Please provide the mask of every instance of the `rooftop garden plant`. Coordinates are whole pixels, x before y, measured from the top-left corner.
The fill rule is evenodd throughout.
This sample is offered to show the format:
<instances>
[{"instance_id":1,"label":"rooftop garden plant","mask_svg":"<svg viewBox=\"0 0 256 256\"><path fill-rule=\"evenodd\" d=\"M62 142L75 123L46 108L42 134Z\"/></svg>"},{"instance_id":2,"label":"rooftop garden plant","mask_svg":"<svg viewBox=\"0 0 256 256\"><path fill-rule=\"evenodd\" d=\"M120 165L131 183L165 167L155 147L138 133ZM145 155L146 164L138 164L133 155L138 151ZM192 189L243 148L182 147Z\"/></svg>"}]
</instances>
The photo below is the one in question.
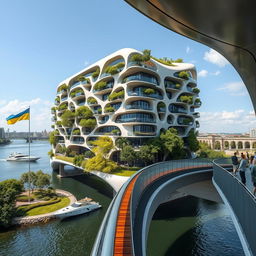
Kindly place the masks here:
<instances>
[{"instance_id":1,"label":"rooftop garden plant","mask_svg":"<svg viewBox=\"0 0 256 256\"><path fill-rule=\"evenodd\" d=\"M72 133L74 135L80 135L81 134L80 129L74 129Z\"/></svg>"},{"instance_id":2,"label":"rooftop garden plant","mask_svg":"<svg viewBox=\"0 0 256 256\"><path fill-rule=\"evenodd\" d=\"M143 92L148 95L153 94L157 93L156 92L155 89L150 88L146 88L142 90L144 91Z\"/></svg>"},{"instance_id":3,"label":"rooftop garden plant","mask_svg":"<svg viewBox=\"0 0 256 256\"><path fill-rule=\"evenodd\" d=\"M113 107L109 104L107 104L104 109L105 114L106 113L110 112L114 112L115 111L114 107Z\"/></svg>"},{"instance_id":4,"label":"rooftop garden plant","mask_svg":"<svg viewBox=\"0 0 256 256\"><path fill-rule=\"evenodd\" d=\"M100 70L98 67L92 74L92 77L95 79L99 76Z\"/></svg>"},{"instance_id":5,"label":"rooftop garden plant","mask_svg":"<svg viewBox=\"0 0 256 256\"><path fill-rule=\"evenodd\" d=\"M91 128L91 129L95 128L96 124L96 119L94 118L90 118L92 119L81 119L79 123L79 125L85 128Z\"/></svg>"},{"instance_id":6,"label":"rooftop garden plant","mask_svg":"<svg viewBox=\"0 0 256 256\"><path fill-rule=\"evenodd\" d=\"M197 93L200 93L200 89L198 88L193 88L192 92L193 90L193 93L199 94Z\"/></svg>"},{"instance_id":7,"label":"rooftop garden plant","mask_svg":"<svg viewBox=\"0 0 256 256\"><path fill-rule=\"evenodd\" d=\"M58 92L59 92L63 90L67 90L68 88L67 84L63 83L65 84L63 84L58 88Z\"/></svg>"},{"instance_id":8,"label":"rooftop garden plant","mask_svg":"<svg viewBox=\"0 0 256 256\"><path fill-rule=\"evenodd\" d=\"M124 98L124 90L120 90L122 91L116 92L111 93L108 97L108 100L113 101L111 100L122 99Z\"/></svg>"},{"instance_id":9,"label":"rooftop garden plant","mask_svg":"<svg viewBox=\"0 0 256 256\"><path fill-rule=\"evenodd\" d=\"M179 97L179 99L180 101L185 103L192 104L193 102L193 96L191 96L183 95Z\"/></svg>"},{"instance_id":10,"label":"rooftop garden plant","mask_svg":"<svg viewBox=\"0 0 256 256\"><path fill-rule=\"evenodd\" d=\"M88 119L93 117L93 113L89 107L85 106L82 106L78 108L75 113L76 117L81 118Z\"/></svg>"},{"instance_id":11,"label":"rooftop garden plant","mask_svg":"<svg viewBox=\"0 0 256 256\"><path fill-rule=\"evenodd\" d=\"M98 91L105 89L107 86L107 82L105 81L101 81L97 83L94 87L95 90Z\"/></svg>"},{"instance_id":12,"label":"rooftop garden plant","mask_svg":"<svg viewBox=\"0 0 256 256\"><path fill-rule=\"evenodd\" d=\"M121 71L121 70L125 65L125 63L124 62L121 62L117 63L118 64L112 66L108 66L105 70L105 73L109 74L114 75Z\"/></svg>"},{"instance_id":13,"label":"rooftop garden plant","mask_svg":"<svg viewBox=\"0 0 256 256\"><path fill-rule=\"evenodd\" d=\"M66 104L61 104L58 108L59 111L62 111L67 109L68 107L68 105Z\"/></svg>"},{"instance_id":14,"label":"rooftop garden plant","mask_svg":"<svg viewBox=\"0 0 256 256\"><path fill-rule=\"evenodd\" d=\"M181 88L181 84L177 83L176 85L175 83L175 87L176 89L180 89Z\"/></svg>"},{"instance_id":15,"label":"rooftop garden plant","mask_svg":"<svg viewBox=\"0 0 256 256\"><path fill-rule=\"evenodd\" d=\"M189 73L186 71L182 71L178 73L178 77L183 79L188 80L189 78Z\"/></svg>"},{"instance_id":16,"label":"rooftop garden plant","mask_svg":"<svg viewBox=\"0 0 256 256\"><path fill-rule=\"evenodd\" d=\"M97 104L98 103L96 99L92 97L89 97L87 101L88 104Z\"/></svg>"},{"instance_id":17,"label":"rooftop garden plant","mask_svg":"<svg viewBox=\"0 0 256 256\"><path fill-rule=\"evenodd\" d=\"M68 110L64 110L66 111L62 114L61 118L61 122L63 126L67 127L71 127L73 126L75 114L72 111Z\"/></svg>"}]
</instances>

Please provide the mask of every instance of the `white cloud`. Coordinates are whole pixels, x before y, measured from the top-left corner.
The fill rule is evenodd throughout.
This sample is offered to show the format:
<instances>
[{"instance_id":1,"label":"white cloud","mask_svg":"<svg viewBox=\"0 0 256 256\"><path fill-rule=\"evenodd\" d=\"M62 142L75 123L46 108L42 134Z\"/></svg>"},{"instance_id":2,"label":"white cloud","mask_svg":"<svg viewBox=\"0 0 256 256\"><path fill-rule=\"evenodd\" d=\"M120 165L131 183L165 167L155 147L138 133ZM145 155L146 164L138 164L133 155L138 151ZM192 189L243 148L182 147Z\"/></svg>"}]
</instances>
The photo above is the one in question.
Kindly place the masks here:
<instances>
[{"instance_id":1,"label":"white cloud","mask_svg":"<svg viewBox=\"0 0 256 256\"><path fill-rule=\"evenodd\" d=\"M231 82L224 85L224 87L218 88L216 89L218 90L222 90L226 91L232 96L244 96L248 94L248 93L243 82Z\"/></svg>"},{"instance_id":2,"label":"white cloud","mask_svg":"<svg viewBox=\"0 0 256 256\"><path fill-rule=\"evenodd\" d=\"M199 120L200 124L200 132L231 132L247 132L252 128L256 127L256 119L254 111L246 111L241 109L237 109L239 110L232 111L210 112L201 112L200 114L201 116Z\"/></svg>"},{"instance_id":3,"label":"white cloud","mask_svg":"<svg viewBox=\"0 0 256 256\"><path fill-rule=\"evenodd\" d=\"M218 65L219 67L223 67L229 64L229 62L220 54L216 51L212 49L208 50L210 51L205 52L203 59L211 63Z\"/></svg>"},{"instance_id":4,"label":"white cloud","mask_svg":"<svg viewBox=\"0 0 256 256\"><path fill-rule=\"evenodd\" d=\"M198 77L206 77L208 75L208 71L203 69L204 70L199 71L198 73Z\"/></svg>"},{"instance_id":5,"label":"white cloud","mask_svg":"<svg viewBox=\"0 0 256 256\"><path fill-rule=\"evenodd\" d=\"M12 114L16 114L23 110L24 110L30 106L31 114L31 131L41 131L45 129L49 130L50 129L51 121L51 109L52 103L48 101L45 101L39 98L36 98L29 101L21 101L16 99L5 103L0 106L0 126L5 128L5 129L9 128L10 130L23 131L27 131L28 129L28 121L20 121L13 125L7 125L6 120L7 117Z\"/></svg>"},{"instance_id":6,"label":"white cloud","mask_svg":"<svg viewBox=\"0 0 256 256\"><path fill-rule=\"evenodd\" d=\"M210 73L211 75L218 76L221 72L218 70L215 72Z\"/></svg>"},{"instance_id":7,"label":"white cloud","mask_svg":"<svg viewBox=\"0 0 256 256\"><path fill-rule=\"evenodd\" d=\"M188 45L186 48L186 52L188 55L191 51L191 49Z\"/></svg>"}]
</instances>

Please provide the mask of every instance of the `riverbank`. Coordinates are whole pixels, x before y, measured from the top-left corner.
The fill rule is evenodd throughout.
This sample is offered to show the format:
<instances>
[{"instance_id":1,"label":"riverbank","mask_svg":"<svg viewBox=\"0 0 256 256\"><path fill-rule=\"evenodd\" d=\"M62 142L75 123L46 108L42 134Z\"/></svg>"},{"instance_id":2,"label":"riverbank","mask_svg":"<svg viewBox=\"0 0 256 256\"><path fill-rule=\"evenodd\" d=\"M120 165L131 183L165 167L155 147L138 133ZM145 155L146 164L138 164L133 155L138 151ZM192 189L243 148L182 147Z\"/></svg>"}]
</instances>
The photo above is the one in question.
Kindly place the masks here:
<instances>
[{"instance_id":1,"label":"riverbank","mask_svg":"<svg viewBox=\"0 0 256 256\"><path fill-rule=\"evenodd\" d=\"M57 218L55 217L54 213L55 211L52 212L33 216L17 217L13 219L13 225L23 226L26 225L31 225L41 223L46 223ZM59 189L57 189L56 192L58 196L64 196L68 198L69 200L69 205L70 205L77 201L76 197L74 195L67 191Z\"/></svg>"}]
</instances>

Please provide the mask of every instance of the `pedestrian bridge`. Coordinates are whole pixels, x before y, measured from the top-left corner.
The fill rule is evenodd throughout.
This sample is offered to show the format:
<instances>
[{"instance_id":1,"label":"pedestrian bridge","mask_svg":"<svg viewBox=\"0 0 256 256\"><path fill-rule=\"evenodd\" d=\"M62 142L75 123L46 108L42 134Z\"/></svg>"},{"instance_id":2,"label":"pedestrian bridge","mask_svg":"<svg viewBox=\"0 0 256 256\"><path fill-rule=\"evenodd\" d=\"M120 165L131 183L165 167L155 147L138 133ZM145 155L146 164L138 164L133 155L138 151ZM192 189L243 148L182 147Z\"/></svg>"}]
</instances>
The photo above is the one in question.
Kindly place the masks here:
<instances>
[{"instance_id":1,"label":"pedestrian bridge","mask_svg":"<svg viewBox=\"0 0 256 256\"><path fill-rule=\"evenodd\" d=\"M200 159L194 160L181 160L158 163L142 169L132 176L121 188L114 198L107 211L97 236L91 256L119 256L123 255L138 256L146 256L147 237L151 220L154 213L160 204L187 195L192 195L216 201L223 201L229 209L244 250L245 255L256 255L256 232L255 225L256 207L255 198L243 184L235 177L226 170L231 165L226 163L213 162ZM210 185L211 180L217 190L213 189Z\"/></svg>"}]
</instances>

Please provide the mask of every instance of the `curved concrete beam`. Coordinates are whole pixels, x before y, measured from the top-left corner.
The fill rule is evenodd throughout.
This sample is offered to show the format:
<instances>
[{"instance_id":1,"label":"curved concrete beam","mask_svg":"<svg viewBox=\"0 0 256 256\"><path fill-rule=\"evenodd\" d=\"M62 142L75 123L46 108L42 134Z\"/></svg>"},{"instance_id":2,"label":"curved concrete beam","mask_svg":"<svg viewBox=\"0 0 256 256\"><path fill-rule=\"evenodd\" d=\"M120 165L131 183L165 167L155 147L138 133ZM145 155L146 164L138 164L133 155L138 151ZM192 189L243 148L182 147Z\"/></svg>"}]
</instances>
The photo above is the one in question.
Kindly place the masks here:
<instances>
[{"instance_id":1,"label":"curved concrete beam","mask_svg":"<svg viewBox=\"0 0 256 256\"><path fill-rule=\"evenodd\" d=\"M104 173L97 171L93 171L89 173L97 176L103 180L111 186L115 192L118 192L122 186L130 177L128 177ZM66 161L57 159L56 158L52 158L51 161L51 165L53 169L58 169L60 164L65 165L71 166L82 171L84 171L84 169L82 167L78 166Z\"/></svg>"},{"instance_id":2,"label":"curved concrete beam","mask_svg":"<svg viewBox=\"0 0 256 256\"><path fill-rule=\"evenodd\" d=\"M139 0L124 0L129 4L151 19L171 30L189 38L204 44L220 52L234 67L240 75L246 86L250 95L255 110L256 108L256 78L255 74L256 66L256 17L255 12L256 6L256 2L252 0L228 0L224 1L220 0L211 1L197 0Z\"/></svg>"}]
</instances>

